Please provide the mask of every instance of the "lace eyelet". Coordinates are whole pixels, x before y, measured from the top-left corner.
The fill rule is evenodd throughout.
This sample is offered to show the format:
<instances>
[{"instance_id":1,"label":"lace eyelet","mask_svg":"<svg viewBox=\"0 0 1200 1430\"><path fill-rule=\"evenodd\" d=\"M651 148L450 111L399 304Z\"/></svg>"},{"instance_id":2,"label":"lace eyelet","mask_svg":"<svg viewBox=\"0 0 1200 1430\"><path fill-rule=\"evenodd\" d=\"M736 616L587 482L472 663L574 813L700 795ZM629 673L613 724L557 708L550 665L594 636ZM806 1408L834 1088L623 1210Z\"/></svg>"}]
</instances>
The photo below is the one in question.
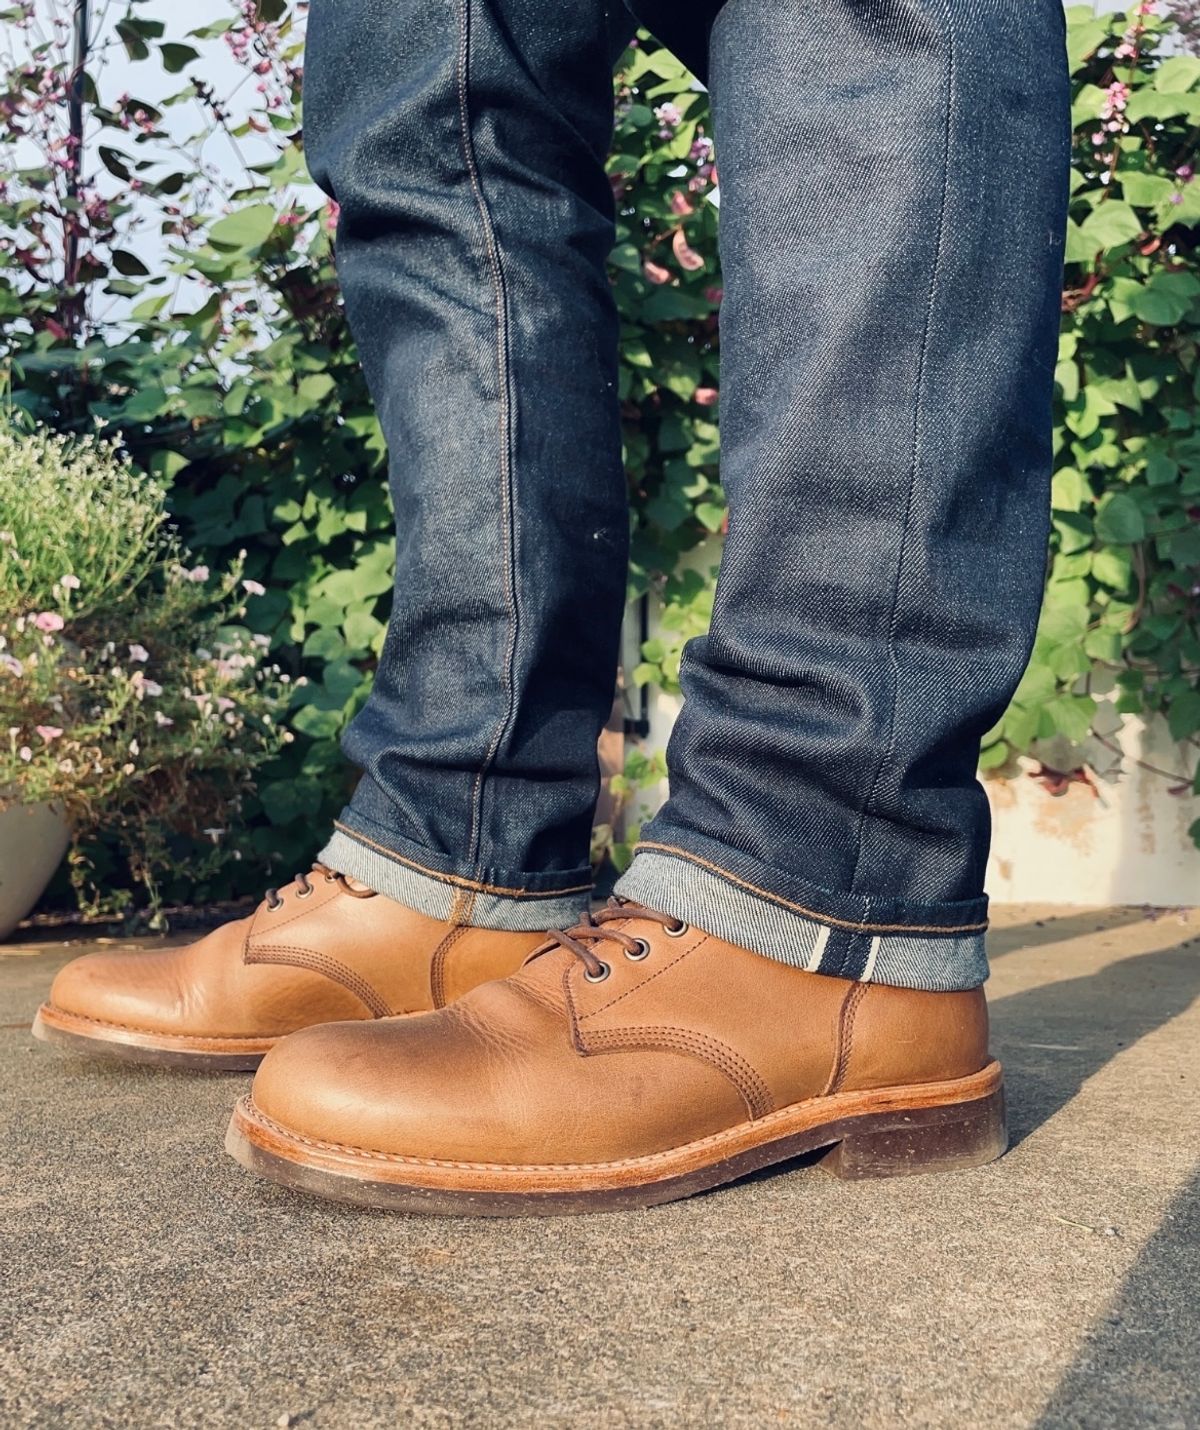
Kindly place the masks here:
<instances>
[{"instance_id":1,"label":"lace eyelet","mask_svg":"<svg viewBox=\"0 0 1200 1430\"><path fill-rule=\"evenodd\" d=\"M269 900L267 902L267 908L268 912L274 912L283 907L284 901L282 898L276 898L273 902Z\"/></svg>"},{"instance_id":2,"label":"lace eyelet","mask_svg":"<svg viewBox=\"0 0 1200 1430\"><path fill-rule=\"evenodd\" d=\"M670 926L664 925L664 932L668 937L677 938L684 936L690 931L690 925L686 922L681 920L674 926Z\"/></svg>"},{"instance_id":3,"label":"lace eyelet","mask_svg":"<svg viewBox=\"0 0 1200 1430\"><path fill-rule=\"evenodd\" d=\"M314 886L310 885L305 889L300 890L296 895L297 899L305 899L311 896L315 891Z\"/></svg>"},{"instance_id":4,"label":"lace eyelet","mask_svg":"<svg viewBox=\"0 0 1200 1430\"><path fill-rule=\"evenodd\" d=\"M611 966L601 960L600 967L600 971L594 974L585 969L584 977L587 982L594 984L600 983L606 980L609 976L611 972Z\"/></svg>"},{"instance_id":5,"label":"lace eyelet","mask_svg":"<svg viewBox=\"0 0 1200 1430\"><path fill-rule=\"evenodd\" d=\"M637 946L636 950L625 949L625 957L632 962L639 962L648 957L651 951L651 946L645 939L639 938L635 940Z\"/></svg>"}]
</instances>

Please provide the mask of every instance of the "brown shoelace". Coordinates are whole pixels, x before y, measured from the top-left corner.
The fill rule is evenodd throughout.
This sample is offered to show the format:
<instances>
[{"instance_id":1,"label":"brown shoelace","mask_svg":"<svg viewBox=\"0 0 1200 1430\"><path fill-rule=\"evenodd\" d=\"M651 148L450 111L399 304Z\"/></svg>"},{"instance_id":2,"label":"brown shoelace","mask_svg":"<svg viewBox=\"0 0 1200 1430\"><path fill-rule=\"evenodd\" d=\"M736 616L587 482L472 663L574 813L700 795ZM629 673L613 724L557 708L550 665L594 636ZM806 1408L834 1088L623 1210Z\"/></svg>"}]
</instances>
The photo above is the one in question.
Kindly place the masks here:
<instances>
[{"instance_id":1,"label":"brown shoelace","mask_svg":"<svg viewBox=\"0 0 1200 1430\"><path fill-rule=\"evenodd\" d=\"M670 937L679 937L688 932L689 925L683 921L635 903L623 901L614 897L607 906L569 929L550 931L545 951L561 946L572 952L585 965L585 977L591 982L601 982L609 976L612 967L588 945L595 943L611 943L617 945L631 961L640 961L650 954L650 946L646 940L609 925L618 920L643 919L659 924Z\"/></svg>"},{"instance_id":2,"label":"brown shoelace","mask_svg":"<svg viewBox=\"0 0 1200 1430\"><path fill-rule=\"evenodd\" d=\"M344 875L330 869L316 861L309 873L301 873L294 876L293 883L300 886L296 898L306 898L314 892L314 885L311 876L319 876L326 883L339 883L343 892L353 897L362 898L374 897L374 891L367 889L357 889L351 886ZM278 888L267 888L265 896L267 908L273 912L283 905L284 900Z\"/></svg>"}]
</instances>

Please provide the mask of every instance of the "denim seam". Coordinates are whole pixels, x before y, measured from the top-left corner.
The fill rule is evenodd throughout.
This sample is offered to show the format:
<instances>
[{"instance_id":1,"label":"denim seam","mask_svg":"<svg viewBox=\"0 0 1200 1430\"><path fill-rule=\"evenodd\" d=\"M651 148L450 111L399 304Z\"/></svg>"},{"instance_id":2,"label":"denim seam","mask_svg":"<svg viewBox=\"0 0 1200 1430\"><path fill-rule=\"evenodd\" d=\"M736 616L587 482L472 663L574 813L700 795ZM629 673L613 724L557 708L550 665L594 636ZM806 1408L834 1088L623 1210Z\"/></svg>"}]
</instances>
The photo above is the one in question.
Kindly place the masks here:
<instances>
[{"instance_id":1,"label":"denim seam","mask_svg":"<svg viewBox=\"0 0 1200 1430\"><path fill-rule=\"evenodd\" d=\"M942 178L936 238L929 281L927 305L917 364L910 476L903 516L888 625L888 658L893 680L888 736L859 815L856 836L855 861L849 883L849 891L855 894L862 857L866 819L871 810L884 768L895 752L900 691L900 667L896 652L896 637L899 620L901 578L910 531L914 497L921 466L924 433L923 418L928 353L946 238L946 222L949 200L949 172L956 97L956 78L953 17L948 7L943 7L947 53L945 79L946 113L942 151ZM870 896L866 894L866 909L870 916Z\"/></svg>"},{"instance_id":2,"label":"denim seam","mask_svg":"<svg viewBox=\"0 0 1200 1430\"><path fill-rule=\"evenodd\" d=\"M590 893L594 885L589 883L543 891L538 891L494 885L462 876L449 874L430 869L373 840L335 819L334 828L349 838L427 877L450 885L462 890L521 899L545 900L576 893Z\"/></svg>"},{"instance_id":3,"label":"denim seam","mask_svg":"<svg viewBox=\"0 0 1200 1430\"><path fill-rule=\"evenodd\" d=\"M822 913L773 893L735 875L714 863L679 847L653 841L642 841L635 846L634 853L642 851L656 851L686 860L704 868L746 891L819 923L855 932L880 934L911 933L945 934L983 932L989 927L987 921L956 925L878 924L849 921Z\"/></svg>"},{"instance_id":4,"label":"denim seam","mask_svg":"<svg viewBox=\"0 0 1200 1430\"><path fill-rule=\"evenodd\" d=\"M515 711L514 669L519 627L515 565L515 529L513 501L512 400L507 291L493 217L484 194L472 136L469 98L470 0L457 0L459 31L457 78L461 144L468 177L478 210L495 303L497 380L499 409L501 514L505 604L509 619L509 632L504 655L503 683L505 707L473 784L467 858L481 870L480 844L485 780Z\"/></svg>"}]
</instances>

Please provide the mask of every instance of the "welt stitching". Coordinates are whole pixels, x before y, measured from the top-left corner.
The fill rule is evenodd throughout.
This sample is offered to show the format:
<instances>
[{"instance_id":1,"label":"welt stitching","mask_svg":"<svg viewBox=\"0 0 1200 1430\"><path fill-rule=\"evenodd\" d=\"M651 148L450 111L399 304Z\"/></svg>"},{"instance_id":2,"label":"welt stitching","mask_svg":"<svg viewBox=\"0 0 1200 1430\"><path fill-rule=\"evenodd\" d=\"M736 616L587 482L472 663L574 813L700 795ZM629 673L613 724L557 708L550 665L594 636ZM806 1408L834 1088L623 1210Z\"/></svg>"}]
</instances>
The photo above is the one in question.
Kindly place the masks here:
<instances>
[{"instance_id":1,"label":"welt stitching","mask_svg":"<svg viewBox=\"0 0 1200 1430\"><path fill-rule=\"evenodd\" d=\"M582 1015L583 1019L593 1018L607 1011L623 1000L644 989L657 978L663 975L707 940L708 935L700 932L695 940L680 951L670 962L665 964L649 977L590 1012Z\"/></svg>"},{"instance_id":2,"label":"welt stitching","mask_svg":"<svg viewBox=\"0 0 1200 1430\"><path fill-rule=\"evenodd\" d=\"M988 921L959 925L932 925L880 924L850 921L820 913L753 884L735 875L709 860L678 847L655 841L641 841L635 847L635 853L642 851L657 851L689 861L718 875L738 887L817 922L856 932L867 932L879 934L900 933L920 933L941 934L979 932L987 930Z\"/></svg>"},{"instance_id":3,"label":"welt stitching","mask_svg":"<svg viewBox=\"0 0 1200 1430\"><path fill-rule=\"evenodd\" d=\"M64 1014L72 1020L85 1022L100 1027L111 1028L174 1041L209 1044L234 1042L260 1044L277 1042L282 1035L265 1034L243 1035L226 1035L170 1033L144 1026L121 1023L100 1019L58 1008L50 1003L49 1008L59 1014Z\"/></svg>"},{"instance_id":4,"label":"welt stitching","mask_svg":"<svg viewBox=\"0 0 1200 1430\"><path fill-rule=\"evenodd\" d=\"M374 988L351 969L331 957L308 949L286 946L261 945L248 951L245 962L249 964L285 964L317 973L344 987L360 1000L377 1017L389 1016L392 1011L389 1004L381 998Z\"/></svg>"},{"instance_id":5,"label":"welt stitching","mask_svg":"<svg viewBox=\"0 0 1200 1430\"><path fill-rule=\"evenodd\" d=\"M515 554L516 535L513 520L512 411L506 283L492 215L484 195L472 137L469 98L470 0L458 0L459 36L457 79L461 144L469 180L478 210L492 285L496 314L497 379L499 394L499 427L502 546L505 604L510 623L502 679L506 705L476 777L472 792L471 824L468 845L468 859L478 862L485 774L491 769L501 742L513 718L515 703L514 668L519 626L519 613L516 591Z\"/></svg>"},{"instance_id":6,"label":"welt stitching","mask_svg":"<svg viewBox=\"0 0 1200 1430\"><path fill-rule=\"evenodd\" d=\"M399 863L435 880L446 883L458 888L519 899L547 900L574 893L591 893L594 884L588 883L545 891L539 891L493 885L464 877L430 869L407 857L373 840L335 819L334 826L349 837Z\"/></svg>"},{"instance_id":7,"label":"welt stitching","mask_svg":"<svg viewBox=\"0 0 1200 1430\"><path fill-rule=\"evenodd\" d=\"M928 351L946 239L951 144L956 98L956 77L953 16L949 6L944 8L947 57L945 78L946 92L946 117L943 136L941 188L937 232L930 274L926 312L918 356L909 485L906 498L894 579L888 631L888 656L893 678L893 685L887 742L881 753L865 800L860 811L857 828L855 861L849 887L855 889L862 856L866 816L873 806L882 772L895 750L900 694L900 668L896 650L896 637L899 620L900 586L923 447L924 431L924 409Z\"/></svg>"},{"instance_id":8,"label":"welt stitching","mask_svg":"<svg viewBox=\"0 0 1200 1430\"><path fill-rule=\"evenodd\" d=\"M241 1114L281 1135L287 1141L368 1161L394 1165L476 1171L575 1173L632 1167L658 1167L672 1162L682 1155L717 1146L739 1135L740 1127L729 1128L664 1151L602 1162L559 1164L507 1164L415 1157L316 1139L294 1131L268 1117L257 1108L249 1094L237 1104ZM993 1060L987 1067L965 1079L922 1085L907 1090L927 1096L965 1082L974 1084L983 1079L985 1086L980 1096L987 1096L1000 1083L1000 1065ZM779 1125L794 1117L796 1109L812 1099L805 1099L765 1114L761 1120L764 1124ZM870 1098L874 1094L878 1096L880 1106L890 1106L889 1089L872 1089L842 1097ZM923 1106L946 1105L926 1101Z\"/></svg>"}]
</instances>

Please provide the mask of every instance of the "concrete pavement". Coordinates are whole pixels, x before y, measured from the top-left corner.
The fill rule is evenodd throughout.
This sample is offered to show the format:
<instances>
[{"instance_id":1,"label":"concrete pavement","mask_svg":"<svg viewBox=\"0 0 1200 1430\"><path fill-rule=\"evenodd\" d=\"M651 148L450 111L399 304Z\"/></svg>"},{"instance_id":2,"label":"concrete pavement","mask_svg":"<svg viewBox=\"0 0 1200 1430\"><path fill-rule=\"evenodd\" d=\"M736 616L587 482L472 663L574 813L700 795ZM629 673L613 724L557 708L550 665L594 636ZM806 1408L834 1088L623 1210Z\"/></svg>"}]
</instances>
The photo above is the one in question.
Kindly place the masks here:
<instances>
[{"instance_id":1,"label":"concrete pavement","mask_svg":"<svg viewBox=\"0 0 1200 1430\"><path fill-rule=\"evenodd\" d=\"M0 1425L5 1426L743 1426L1198 1427L1200 1412L1200 913L1015 909L999 909L992 943L995 1049L1007 1066L1015 1148L999 1164L959 1174L853 1185L802 1166L655 1211L549 1221L420 1220L306 1200L250 1179L220 1151L229 1106L249 1080L88 1062L34 1044L27 1025L56 968L77 949L0 946L0 1205Z\"/></svg>"}]
</instances>

